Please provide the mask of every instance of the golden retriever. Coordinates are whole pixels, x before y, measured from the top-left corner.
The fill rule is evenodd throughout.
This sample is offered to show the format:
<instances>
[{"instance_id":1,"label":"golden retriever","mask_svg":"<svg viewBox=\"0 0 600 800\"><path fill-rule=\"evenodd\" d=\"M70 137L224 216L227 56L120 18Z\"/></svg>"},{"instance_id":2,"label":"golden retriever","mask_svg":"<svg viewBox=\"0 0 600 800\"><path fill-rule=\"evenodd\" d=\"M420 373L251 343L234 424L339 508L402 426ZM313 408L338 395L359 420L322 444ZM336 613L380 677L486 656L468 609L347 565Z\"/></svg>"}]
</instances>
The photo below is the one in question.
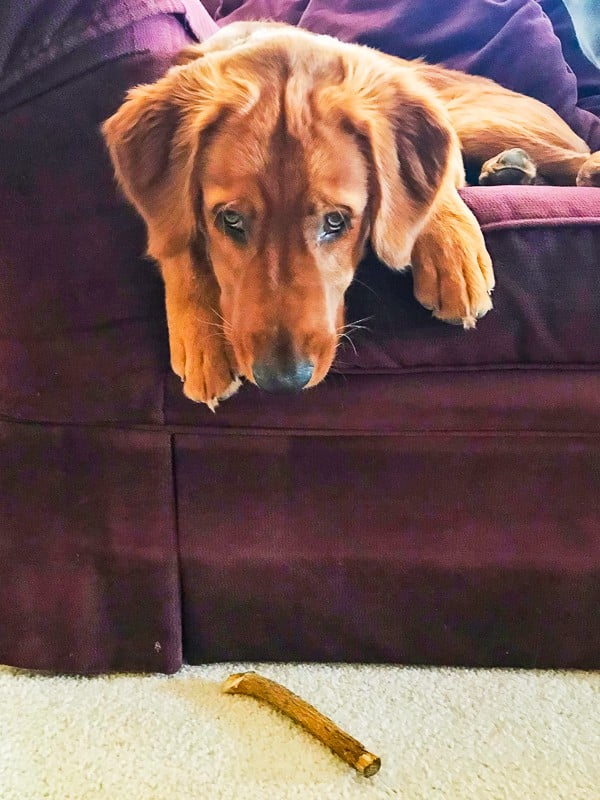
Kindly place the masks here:
<instances>
[{"instance_id":1,"label":"golden retriever","mask_svg":"<svg viewBox=\"0 0 600 800\"><path fill-rule=\"evenodd\" d=\"M178 64L156 83L132 88L122 106L102 127L120 186L147 224L149 254L159 263L164 281L172 368L183 379L185 395L212 408L237 390L242 376L266 390L297 390L319 384L331 366L344 325L344 297L368 240L378 257L392 269L413 269L415 297L439 319L469 328L492 308L493 270L479 225L457 191L464 183L463 158L483 164L508 147L524 149L538 165L539 174L550 183L595 185L600 171L600 154L591 155L586 144L548 107L486 79L399 58L278 23L235 23L181 54Z\"/></svg>"}]
</instances>

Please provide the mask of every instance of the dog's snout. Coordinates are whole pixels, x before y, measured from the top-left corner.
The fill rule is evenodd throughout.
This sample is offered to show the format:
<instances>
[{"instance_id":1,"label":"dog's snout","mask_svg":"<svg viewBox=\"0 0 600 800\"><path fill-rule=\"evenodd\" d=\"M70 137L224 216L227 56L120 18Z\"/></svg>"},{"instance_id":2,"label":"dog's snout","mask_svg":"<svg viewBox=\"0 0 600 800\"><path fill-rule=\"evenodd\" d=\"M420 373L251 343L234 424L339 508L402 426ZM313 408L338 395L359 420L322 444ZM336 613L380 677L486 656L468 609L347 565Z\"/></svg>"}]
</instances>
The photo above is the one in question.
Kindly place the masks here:
<instances>
[{"instance_id":1,"label":"dog's snout","mask_svg":"<svg viewBox=\"0 0 600 800\"><path fill-rule=\"evenodd\" d=\"M275 360L254 363L253 374L255 382L260 388L270 392L288 392L299 391L307 385L313 375L314 367L312 362L305 360L298 361L294 360L280 365Z\"/></svg>"}]
</instances>

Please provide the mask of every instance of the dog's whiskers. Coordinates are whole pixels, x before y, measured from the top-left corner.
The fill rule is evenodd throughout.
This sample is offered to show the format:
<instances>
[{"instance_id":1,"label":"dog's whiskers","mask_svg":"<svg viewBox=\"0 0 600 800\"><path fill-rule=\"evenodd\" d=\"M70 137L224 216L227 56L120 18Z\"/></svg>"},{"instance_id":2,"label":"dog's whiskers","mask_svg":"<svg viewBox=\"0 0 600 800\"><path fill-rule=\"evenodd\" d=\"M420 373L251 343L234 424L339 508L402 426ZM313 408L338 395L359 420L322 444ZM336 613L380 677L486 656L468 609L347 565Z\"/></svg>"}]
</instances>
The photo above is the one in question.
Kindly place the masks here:
<instances>
[{"instance_id":1,"label":"dog's whiskers","mask_svg":"<svg viewBox=\"0 0 600 800\"><path fill-rule=\"evenodd\" d=\"M233 327L231 323L224 318L217 310L211 307L210 310L214 313L216 317L222 321L222 325L220 326L223 330L227 330L232 331ZM206 323L209 324L217 325L217 323Z\"/></svg>"},{"instance_id":2,"label":"dog's whiskers","mask_svg":"<svg viewBox=\"0 0 600 800\"><path fill-rule=\"evenodd\" d=\"M356 347L350 335L350 334L360 330L364 330L369 331L369 328L364 325L358 324L362 322L369 321L373 317L366 317L355 322L347 323L337 329L336 332L339 338L337 346L339 348L342 339L346 339L350 343L355 355L358 355Z\"/></svg>"},{"instance_id":3,"label":"dog's whiskers","mask_svg":"<svg viewBox=\"0 0 600 800\"><path fill-rule=\"evenodd\" d=\"M338 331L355 330L370 330L369 328L361 324L362 323L367 322L373 319L373 315L351 322L344 324Z\"/></svg>"},{"instance_id":4,"label":"dog's whiskers","mask_svg":"<svg viewBox=\"0 0 600 800\"><path fill-rule=\"evenodd\" d=\"M212 323L205 320L205 325L212 327L218 330L208 335L211 337L217 337L224 341L224 342L229 343L229 339L227 333L223 327L221 323Z\"/></svg>"},{"instance_id":5,"label":"dog's whiskers","mask_svg":"<svg viewBox=\"0 0 600 800\"><path fill-rule=\"evenodd\" d=\"M359 325L347 325L339 331L338 330L339 333L346 332L354 332L362 330L369 331L370 333L370 329L368 327Z\"/></svg>"},{"instance_id":6,"label":"dog's whiskers","mask_svg":"<svg viewBox=\"0 0 600 800\"><path fill-rule=\"evenodd\" d=\"M208 334L206 338L218 338L223 341L227 343L229 343L227 338L224 333L220 333L217 332Z\"/></svg>"},{"instance_id":7,"label":"dog's whiskers","mask_svg":"<svg viewBox=\"0 0 600 800\"><path fill-rule=\"evenodd\" d=\"M215 327L222 331L225 331L225 327L223 323L217 323L208 321L204 320L206 321L203 321L203 324L211 327Z\"/></svg>"},{"instance_id":8,"label":"dog's whiskers","mask_svg":"<svg viewBox=\"0 0 600 800\"><path fill-rule=\"evenodd\" d=\"M378 300L383 301L380 295L370 286L358 278L354 277L352 282L361 286L373 294Z\"/></svg>"},{"instance_id":9,"label":"dog's whiskers","mask_svg":"<svg viewBox=\"0 0 600 800\"><path fill-rule=\"evenodd\" d=\"M350 344L353 350L355 355L358 356L358 353L354 343L351 338L347 333L341 333L339 334L340 340L337 345L336 350L340 347L341 343L341 339L346 339Z\"/></svg>"}]
</instances>

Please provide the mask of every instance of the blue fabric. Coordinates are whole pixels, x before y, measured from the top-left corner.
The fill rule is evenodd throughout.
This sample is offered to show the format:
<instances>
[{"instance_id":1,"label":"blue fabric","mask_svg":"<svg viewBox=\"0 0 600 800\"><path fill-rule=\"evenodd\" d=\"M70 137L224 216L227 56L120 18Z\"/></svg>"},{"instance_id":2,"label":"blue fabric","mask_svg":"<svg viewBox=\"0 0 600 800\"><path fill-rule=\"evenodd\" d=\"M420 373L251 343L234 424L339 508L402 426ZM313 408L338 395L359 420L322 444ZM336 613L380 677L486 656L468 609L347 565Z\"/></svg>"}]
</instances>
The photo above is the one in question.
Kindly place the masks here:
<instances>
[{"instance_id":1,"label":"blue fabric","mask_svg":"<svg viewBox=\"0 0 600 800\"><path fill-rule=\"evenodd\" d=\"M600 0L563 0L571 16L578 40L582 50L591 62L600 69Z\"/></svg>"}]
</instances>

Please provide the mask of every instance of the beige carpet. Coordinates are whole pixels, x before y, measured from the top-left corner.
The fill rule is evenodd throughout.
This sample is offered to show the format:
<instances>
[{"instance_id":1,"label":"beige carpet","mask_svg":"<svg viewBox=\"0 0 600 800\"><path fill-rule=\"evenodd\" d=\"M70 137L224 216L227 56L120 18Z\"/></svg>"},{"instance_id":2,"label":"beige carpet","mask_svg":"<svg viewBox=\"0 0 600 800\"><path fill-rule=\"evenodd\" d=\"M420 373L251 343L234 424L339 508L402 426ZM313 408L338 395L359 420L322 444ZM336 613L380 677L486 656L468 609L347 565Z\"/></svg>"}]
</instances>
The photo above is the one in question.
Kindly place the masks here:
<instances>
[{"instance_id":1,"label":"beige carpet","mask_svg":"<svg viewBox=\"0 0 600 800\"><path fill-rule=\"evenodd\" d=\"M175 676L115 676L89 679L35 675L0 667L0 799L9 800L326 800L397 798L414 800L600 800L600 674L541 672L479 671L378 667L282 665L220 665L185 669ZM251 698L220 694L220 683L229 673L250 667L283 683L322 710L383 759L380 773L372 779L362 778L287 719Z\"/></svg>"}]
</instances>

